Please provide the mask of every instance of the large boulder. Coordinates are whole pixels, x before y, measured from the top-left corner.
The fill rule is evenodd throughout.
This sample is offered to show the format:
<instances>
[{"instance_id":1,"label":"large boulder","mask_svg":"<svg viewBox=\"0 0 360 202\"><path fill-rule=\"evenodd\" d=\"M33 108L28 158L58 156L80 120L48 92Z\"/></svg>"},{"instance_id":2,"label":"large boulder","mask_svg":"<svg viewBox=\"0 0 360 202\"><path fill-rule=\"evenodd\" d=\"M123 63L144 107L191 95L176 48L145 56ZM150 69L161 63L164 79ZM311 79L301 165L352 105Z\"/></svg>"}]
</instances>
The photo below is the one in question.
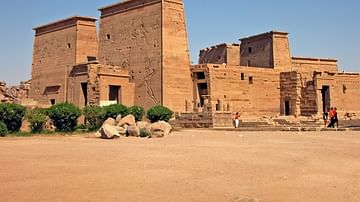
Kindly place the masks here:
<instances>
[{"instance_id":1,"label":"large boulder","mask_svg":"<svg viewBox=\"0 0 360 202\"><path fill-rule=\"evenodd\" d=\"M151 124L150 129L151 134L151 138L158 138L163 137L169 135L172 129L172 126L168 123L164 121L161 121Z\"/></svg>"},{"instance_id":2,"label":"large boulder","mask_svg":"<svg viewBox=\"0 0 360 202\"><path fill-rule=\"evenodd\" d=\"M134 123L133 125L129 125L127 128L127 135L130 136L135 137L139 137L140 135L140 130Z\"/></svg>"},{"instance_id":3,"label":"large boulder","mask_svg":"<svg viewBox=\"0 0 360 202\"><path fill-rule=\"evenodd\" d=\"M107 124L113 126L115 126L116 120L113 118L109 118L106 120L105 121L103 124L103 125Z\"/></svg>"},{"instance_id":4,"label":"large boulder","mask_svg":"<svg viewBox=\"0 0 360 202\"><path fill-rule=\"evenodd\" d=\"M150 123L144 121L140 121L136 123L137 127L140 129L145 129L149 131L150 131L151 125Z\"/></svg>"},{"instance_id":5,"label":"large boulder","mask_svg":"<svg viewBox=\"0 0 360 202\"><path fill-rule=\"evenodd\" d=\"M55 126L53 121L50 119L48 119L45 124L45 130L53 132L56 130L56 126Z\"/></svg>"},{"instance_id":6,"label":"large boulder","mask_svg":"<svg viewBox=\"0 0 360 202\"><path fill-rule=\"evenodd\" d=\"M100 132L99 130L101 137L101 138L106 139L110 139L119 138L120 136L120 135L118 131L117 129L116 131L116 128L108 124L105 124L100 128Z\"/></svg>"},{"instance_id":7,"label":"large boulder","mask_svg":"<svg viewBox=\"0 0 360 202\"><path fill-rule=\"evenodd\" d=\"M132 125L136 125L135 118L133 115L127 115L118 122L117 126L124 127L124 125L130 126Z\"/></svg>"},{"instance_id":8,"label":"large boulder","mask_svg":"<svg viewBox=\"0 0 360 202\"><path fill-rule=\"evenodd\" d=\"M122 115L118 115L116 118L115 123L116 121L116 125L118 125L122 118Z\"/></svg>"},{"instance_id":9,"label":"large boulder","mask_svg":"<svg viewBox=\"0 0 360 202\"><path fill-rule=\"evenodd\" d=\"M127 129L122 127L114 126L112 127L114 128L118 131L121 136L126 136L127 134Z\"/></svg>"}]
</instances>

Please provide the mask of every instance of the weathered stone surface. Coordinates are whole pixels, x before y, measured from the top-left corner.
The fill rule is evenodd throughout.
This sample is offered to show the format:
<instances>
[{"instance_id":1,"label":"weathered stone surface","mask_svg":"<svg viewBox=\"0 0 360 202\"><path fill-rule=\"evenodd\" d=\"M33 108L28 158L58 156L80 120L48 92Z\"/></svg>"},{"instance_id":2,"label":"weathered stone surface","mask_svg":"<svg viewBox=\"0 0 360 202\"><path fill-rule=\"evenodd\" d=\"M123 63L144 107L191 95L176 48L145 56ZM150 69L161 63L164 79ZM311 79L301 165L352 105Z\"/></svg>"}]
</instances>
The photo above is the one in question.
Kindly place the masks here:
<instances>
[{"instance_id":1,"label":"weathered stone surface","mask_svg":"<svg viewBox=\"0 0 360 202\"><path fill-rule=\"evenodd\" d=\"M27 99L29 96L29 92L31 83L30 79L29 81L22 81L19 86L17 86L7 87L5 82L1 81L0 82L0 103L11 103L15 102L19 103L22 101L20 100Z\"/></svg>"},{"instance_id":2,"label":"weathered stone surface","mask_svg":"<svg viewBox=\"0 0 360 202\"><path fill-rule=\"evenodd\" d=\"M20 129L21 132L31 132L31 130L30 123L25 119L23 119L21 128Z\"/></svg>"},{"instance_id":3,"label":"weathered stone surface","mask_svg":"<svg viewBox=\"0 0 360 202\"><path fill-rule=\"evenodd\" d=\"M162 121L161 121L151 124L150 133L151 131L151 138L158 138L163 137L169 135L172 129L172 127L169 123Z\"/></svg>"},{"instance_id":4,"label":"weathered stone surface","mask_svg":"<svg viewBox=\"0 0 360 202\"><path fill-rule=\"evenodd\" d=\"M109 139L118 138L120 137L120 134L118 130L112 126L108 124L104 124L101 128L100 130L101 138L105 139Z\"/></svg>"},{"instance_id":5,"label":"weathered stone surface","mask_svg":"<svg viewBox=\"0 0 360 202\"><path fill-rule=\"evenodd\" d=\"M146 129L150 131L151 125L149 122L144 121L140 121L136 123L137 127L140 129Z\"/></svg>"},{"instance_id":6,"label":"weathered stone surface","mask_svg":"<svg viewBox=\"0 0 360 202\"><path fill-rule=\"evenodd\" d=\"M113 126L117 125L116 124L116 122L114 118L109 118L106 120L105 121L103 124L107 124Z\"/></svg>"},{"instance_id":7,"label":"weathered stone surface","mask_svg":"<svg viewBox=\"0 0 360 202\"><path fill-rule=\"evenodd\" d=\"M127 135L130 136L135 137L139 137L140 133L140 131L138 127L134 124L133 125L129 125L127 128Z\"/></svg>"},{"instance_id":8,"label":"weathered stone surface","mask_svg":"<svg viewBox=\"0 0 360 202\"><path fill-rule=\"evenodd\" d=\"M116 120L116 125L118 125L122 118L122 115L119 115L117 116L115 122Z\"/></svg>"},{"instance_id":9,"label":"weathered stone surface","mask_svg":"<svg viewBox=\"0 0 360 202\"><path fill-rule=\"evenodd\" d=\"M128 126L132 125L136 125L135 117L132 115L128 115L126 116L120 120L117 124L117 126L123 127L124 125L128 125Z\"/></svg>"},{"instance_id":10,"label":"weathered stone surface","mask_svg":"<svg viewBox=\"0 0 360 202\"><path fill-rule=\"evenodd\" d=\"M121 136L126 136L127 132L127 129L122 127L114 126L112 127L114 128L118 131Z\"/></svg>"}]
</instances>

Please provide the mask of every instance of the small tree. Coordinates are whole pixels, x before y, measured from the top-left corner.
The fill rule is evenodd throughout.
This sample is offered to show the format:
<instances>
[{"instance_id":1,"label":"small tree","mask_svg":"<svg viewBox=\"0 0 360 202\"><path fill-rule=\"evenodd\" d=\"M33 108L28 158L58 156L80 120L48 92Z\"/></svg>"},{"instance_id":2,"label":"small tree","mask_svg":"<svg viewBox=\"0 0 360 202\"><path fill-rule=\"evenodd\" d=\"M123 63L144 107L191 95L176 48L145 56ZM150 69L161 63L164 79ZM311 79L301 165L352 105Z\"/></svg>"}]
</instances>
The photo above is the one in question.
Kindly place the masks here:
<instances>
[{"instance_id":1,"label":"small tree","mask_svg":"<svg viewBox=\"0 0 360 202\"><path fill-rule=\"evenodd\" d=\"M38 108L35 109L27 111L26 116L26 117L30 124L31 129L33 133L39 133L43 132L45 125L45 124L48 119L48 118L45 113L45 110Z\"/></svg>"},{"instance_id":2,"label":"small tree","mask_svg":"<svg viewBox=\"0 0 360 202\"><path fill-rule=\"evenodd\" d=\"M0 121L4 123L9 131L14 132L19 131L19 128L20 130L22 124L22 120L25 114L26 110L26 108L22 106L17 104L6 103L4 104L0 104Z\"/></svg>"},{"instance_id":3,"label":"small tree","mask_svg":"<svg viewBox=\"0 0 360 202\"><path fill-rule=\"evenodd\" d=\"M106 111L101 107L93 105L88 105L90 106L86 106L83 110L83 113L85 117L88 129L91 131L94 131L100 128L104 120L106 115Z\"/></svg>"},{"instance_id":4,"label":"small tree","mask_svg":"<svg viewBox=\"0 0 360 202\"><path fill-rule=\"evenodd\" d=\"M104 109L106 113L105 119L110 118L112 118L116 119L118 115L121 115L123 117L129 114L128 112L128 108L125 106L121 104L111 104L113 105L105 106Z\"/></svg>"},{"instance_id":5,"label":"small tree","mask_svg":"<svg viewBox=\"0 0 360 202\"><path fill-rule=\"evenodd\" d=\"M171 118L174 112L169 109L169 108L159 105L158 105L149 109L147 113L147 117L151 122L164 121L168 122Z\"/></svg>"},{"instance_id":6,"label":"small tree","mask_svg":"<svg viewBox=\"0 0 360 202\"><path fill-rule=\"evenodd\" d=\"M62 103L54 105L52 107L47 110L48 116L53 120L54 124L57 129L57 131L64 132L70 132L75 130L77 124L77 120L80 116L81 115L81 111L79 108L72 104L68 103Z\"/></svg>"},{"instance_id":7,"label":"small tree","mask_svg":"<svg viewBox=\"0 0 360 202\"><path fill-rule=\"evenodd\" d=\"M0 123L0 136L3 137L7 135L8 131L6 126L5 123L1 122Z\"/></svg>"},{"instance_id":8,"label":"small tree","mask_svg":"<svg viewBox=\"0 0 360 202\"><path fill-rule=\"evenodd\" d=\"M129 114L131 114L135 117L136 121L141 121L144 115L145 115L145 111L144 108L143 108L139 106L132 106L134 107L130 107L129 110Z\"/></svg>"}]
</instances>

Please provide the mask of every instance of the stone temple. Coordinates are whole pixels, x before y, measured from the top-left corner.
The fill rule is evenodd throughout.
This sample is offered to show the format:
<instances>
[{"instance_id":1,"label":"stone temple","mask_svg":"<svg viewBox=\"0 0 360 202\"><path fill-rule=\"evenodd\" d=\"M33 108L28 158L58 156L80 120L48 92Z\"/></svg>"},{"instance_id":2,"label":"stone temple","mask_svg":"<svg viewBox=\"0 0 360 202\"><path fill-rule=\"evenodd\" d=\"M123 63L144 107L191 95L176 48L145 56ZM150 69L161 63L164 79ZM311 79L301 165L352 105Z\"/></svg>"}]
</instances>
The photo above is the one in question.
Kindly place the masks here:
<instances>
[{"instance_id":1,"label":"stone temple","mask_svg":"<svg viewBox=\"0 0 360 202\"><path fill-rule=\"evenodd\" d=\"M106 105L113 103L121 103L128 106L139 105L147 109L154 105L161 104L170 108L184 116L188 115L192 117L199 114L209 114L213 119L239 111L243 116L316 116L332 106L337 106L339 114L360 113L360 77L358 73L339 73L337 59L302 57L292 56L287 32L272 31L240 39L240 43L214 45L200 51L199 65L190 65L188 41L183 0L129 0L100 8L99 30L97 30L95 18L75 16L34 28L35 34L30 97L42 106L63 102L71 102L81 107L89 104Z\"/></svg>"}]
</instances>

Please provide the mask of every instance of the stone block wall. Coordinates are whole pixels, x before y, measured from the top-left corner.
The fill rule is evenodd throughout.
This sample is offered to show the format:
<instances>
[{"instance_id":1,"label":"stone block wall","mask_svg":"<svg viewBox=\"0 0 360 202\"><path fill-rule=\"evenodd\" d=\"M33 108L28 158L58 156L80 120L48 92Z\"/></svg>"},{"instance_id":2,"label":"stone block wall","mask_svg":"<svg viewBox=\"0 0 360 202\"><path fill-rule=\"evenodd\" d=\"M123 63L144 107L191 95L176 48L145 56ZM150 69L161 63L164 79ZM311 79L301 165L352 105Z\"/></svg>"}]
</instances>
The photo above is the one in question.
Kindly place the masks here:
<instances>
[{"instance_id":1,"label":"stone block wall","mask_svg":"<svg viewBox=\"0 0 360 202\"><path fill-rule=\"evenodd\" d=\"M230 65L240 65L240 45L238 44L221 44L216 46L212 46L211 48L204 49L200 51L199 58L199 64L225 64L223 63Z\"/></svg>"},{"instance_id":2,"label":"stone block wall","mask_svg":"<svg viewBox=\"0 0 360 202\"><path fill-rule=\"evenodd\" d=\"M80 62L87 62L87 56L96 56L97 42L95 19L86 17L80 17L76 16L35 28L35 34L33 55L32 76L32 87L30 91L30 97L36 101L38 101L40 105L50 105L52 100L54 104L67 101L69 97L68 93L69 89L68 78L73 66Z\"/></svg>"}]
</instances>

